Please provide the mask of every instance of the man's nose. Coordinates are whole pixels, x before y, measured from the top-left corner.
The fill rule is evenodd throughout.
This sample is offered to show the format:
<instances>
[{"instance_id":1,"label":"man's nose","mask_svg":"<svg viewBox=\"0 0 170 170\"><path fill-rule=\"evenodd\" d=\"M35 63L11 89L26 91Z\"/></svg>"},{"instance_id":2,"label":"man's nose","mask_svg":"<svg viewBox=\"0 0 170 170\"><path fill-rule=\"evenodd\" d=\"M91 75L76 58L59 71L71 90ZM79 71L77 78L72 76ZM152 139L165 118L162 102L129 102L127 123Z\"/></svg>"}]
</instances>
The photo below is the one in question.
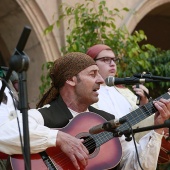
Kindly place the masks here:
<instances>
[{"instance_id":1,"label":"man's nose","mask_svg":"<svg viewBox=\"0 0 170 170\"><path fill-rule=\"evenodd\" d=\"M103 84L105 82L101 75L99 73L98 76L97 82L101 84Z\"/></svg>"}]
</instances>

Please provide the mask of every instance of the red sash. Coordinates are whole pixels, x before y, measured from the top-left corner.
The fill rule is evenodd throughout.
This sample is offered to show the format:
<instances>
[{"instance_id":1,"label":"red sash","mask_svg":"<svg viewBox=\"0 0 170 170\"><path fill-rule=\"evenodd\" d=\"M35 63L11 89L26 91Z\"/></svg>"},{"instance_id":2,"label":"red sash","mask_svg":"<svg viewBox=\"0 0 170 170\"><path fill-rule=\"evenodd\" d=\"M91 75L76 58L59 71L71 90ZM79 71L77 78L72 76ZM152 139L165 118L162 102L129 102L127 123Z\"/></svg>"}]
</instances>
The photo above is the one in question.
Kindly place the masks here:
<instances>
[{"instance_id":1,"label":"red sash","mask_svg":"<svg viewBox=\"0 0 170 170\"><path fill-rule=\"evenodd\" d=\"M0 159L7 159L8 157L8 155L4 153L0 152Z\"/></svg>"}]
</instances>

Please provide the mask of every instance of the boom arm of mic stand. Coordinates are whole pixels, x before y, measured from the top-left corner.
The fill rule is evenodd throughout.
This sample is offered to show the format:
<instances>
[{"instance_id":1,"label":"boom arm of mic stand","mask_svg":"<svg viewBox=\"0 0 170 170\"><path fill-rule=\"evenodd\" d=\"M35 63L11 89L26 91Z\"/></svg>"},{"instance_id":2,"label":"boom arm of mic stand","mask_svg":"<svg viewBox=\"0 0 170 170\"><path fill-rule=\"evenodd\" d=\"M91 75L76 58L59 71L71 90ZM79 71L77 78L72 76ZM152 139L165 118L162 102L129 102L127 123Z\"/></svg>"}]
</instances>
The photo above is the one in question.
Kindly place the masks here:
<instances>
[{"instance_id":1,"label":"boom arm of mic stand","mask_svg":"<svg viewBox=\"0 0 170 170\"><path fill-rule=\"evenodd\" d=\"M170 81L170 77L154 76L151 74L135 74L132 76L139 78L147 78L155 80L166 81Z\"/></svg>"},{"instance_id":2,"label":"boom arm of mic stand","mask_svg":"<svg viewBox=\"0 0 170 170\"><path fill-rule=\"evenodd\" d=\"M116 131L118 132L114 131L113 132L114 136L118 136L119 137L123 135L128 136L129 136L133 133L136 134L134 133L138 133L151 130L163 128L169 128L170 130L170 120L166 120L163 124L150 126L140 128L134 129L130 130L132 129L128 129L123 131Z\"/></svg>"}]
</instances>

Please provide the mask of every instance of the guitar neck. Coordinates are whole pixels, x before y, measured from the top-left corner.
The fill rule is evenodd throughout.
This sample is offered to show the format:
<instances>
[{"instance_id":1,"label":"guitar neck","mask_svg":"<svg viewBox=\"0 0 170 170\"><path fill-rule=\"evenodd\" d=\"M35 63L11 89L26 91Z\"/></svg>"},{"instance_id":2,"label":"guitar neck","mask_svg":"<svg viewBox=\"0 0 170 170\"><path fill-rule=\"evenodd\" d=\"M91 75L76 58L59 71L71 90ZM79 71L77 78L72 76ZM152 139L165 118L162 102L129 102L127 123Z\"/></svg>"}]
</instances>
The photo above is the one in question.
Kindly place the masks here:
<instances>
[{"instance_id":1,"label":"guitar neck","mask_svg":"<svg viewBox=\"0 0 170 170\"><path fill-rule=\"evenodd\" d=\"M157 110L154 105L152 101L148 103L142 106L141 106L137 109L128 114L123 117L122 118L126 119L131 125L132 126L136 124L150 116L156 112ZM123 131L129 129L129 127L128 123L125 123L116 129ZM161 96L155 99L155 100L159 100L161 98L168 99L170 98L170 94L168 93L166 93Z\"/></svg>"},{"instance_id":2,"label":"guitar neck","mask_svg":"<svg viewBox=\"0 0 170 170\"><path fill-rule=\"evenodd\" d=\"M136 124L150 116L156 112L157 110L154 106L154 105L152 101L142 106L135 110L123 117L121 118L125 118L131 125L132 126ZM95 140L97 148L98 147L100 146L104 143L108 141L114 137L112 132L104 132L94 135L92 135L92 138ZM127 122L126 122L117 128L118 131L123 131L129 129L129 126ZM168 99L170 98L170 94L169 93L165 93L165 94L155 99L155 100L159 100L161 98Z\"/></svg>"}]
</instances>

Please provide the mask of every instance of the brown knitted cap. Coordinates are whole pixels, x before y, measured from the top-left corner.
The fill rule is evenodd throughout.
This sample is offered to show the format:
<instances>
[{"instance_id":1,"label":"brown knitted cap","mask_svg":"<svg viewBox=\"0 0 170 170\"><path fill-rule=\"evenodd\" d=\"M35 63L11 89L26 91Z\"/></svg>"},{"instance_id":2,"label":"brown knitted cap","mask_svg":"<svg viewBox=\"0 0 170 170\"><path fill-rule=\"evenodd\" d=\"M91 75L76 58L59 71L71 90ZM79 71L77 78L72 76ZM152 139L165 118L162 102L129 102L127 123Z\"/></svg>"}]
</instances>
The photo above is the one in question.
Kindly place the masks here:
<instances>
[{"instance_id":1,"label":"brown knitted cap","mask_svg":"<svg viewBox=\"0 0 170 170\"><path fill-rule=\"evenodd\" d=\"M76 75L83 70L92 65L96 65L95 61L90 57L87 55L83 53L77 52L67 53L64 57L61 57L53 62L55 63L50 71L50 77L52 81L52 85L50 89L44 94L42 98L37 105L37 107L41 107L44 105L49 103L56 98L56 97L59 92L58 90L64 85L66 81Z\"/></svg>"},{"instance_id":2,"label":"brown knitted cap","mask_svg":"<svg viewBox=\"0 0 170 170\"><path fill-rule=\"evenodd\" d=\"M92 65L96 65L96 63L87 55L83 53L77 52L67 53L64 57L57 59L54 63L54 65L50 72L50 76L52 80L52 82L56 88L61 88L68 79L71 78L76 75L83 70L88 67Z\"/></svg>"},{"instance_id":3,"label":"brown knitted cap","mask_svg":"<svg viewBox=\"0 0 170 170\"><path fill-rule=\"evenodd\" d=\"M99 44L95 45L89 48L86 53L88 55L94 59L95 59L100 52L104 50L112 50L109 46L102 44Z\"/></svg>"}]
</instances>

